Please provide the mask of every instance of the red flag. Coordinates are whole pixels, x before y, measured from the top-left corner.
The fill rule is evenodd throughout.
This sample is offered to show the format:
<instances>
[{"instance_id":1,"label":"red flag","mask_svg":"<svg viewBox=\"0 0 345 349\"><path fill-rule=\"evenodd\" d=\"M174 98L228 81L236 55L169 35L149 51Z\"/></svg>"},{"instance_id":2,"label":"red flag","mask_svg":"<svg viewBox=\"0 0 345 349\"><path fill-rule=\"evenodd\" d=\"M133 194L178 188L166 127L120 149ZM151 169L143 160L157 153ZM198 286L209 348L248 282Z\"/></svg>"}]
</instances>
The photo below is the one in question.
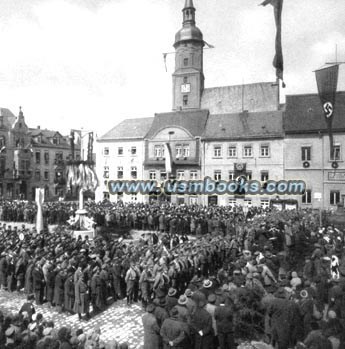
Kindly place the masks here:
<instances>
[{"instance_id":1,"label":"red flag","mask_svg":"<svg viewBox=\"0 0 345 349\"><path fill-rule=\"evenodd\" d=\"M279 79L283 81L283 85L281 86L285 87L285 84L283 80L283 67L284 69L283 58L281 38L281 16L282 12L283 0L266 0L260 4L265 7L268 3L274 7L274 14L276 27L275 50L275 55L273 61L273 65L276 69L276 75L277 79Z\"/></svg>"}]
</instances>

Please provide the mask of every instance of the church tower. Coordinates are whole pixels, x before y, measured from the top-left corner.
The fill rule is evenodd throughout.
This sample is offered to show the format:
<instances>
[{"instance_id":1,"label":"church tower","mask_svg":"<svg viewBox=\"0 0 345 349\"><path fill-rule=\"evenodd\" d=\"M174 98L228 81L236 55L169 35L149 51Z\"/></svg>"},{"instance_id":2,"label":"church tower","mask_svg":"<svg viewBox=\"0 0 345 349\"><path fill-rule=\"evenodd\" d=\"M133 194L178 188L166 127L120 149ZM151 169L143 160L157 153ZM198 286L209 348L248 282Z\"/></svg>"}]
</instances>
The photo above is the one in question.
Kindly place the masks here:
<instances>
[{"instance_id":1,"label":"church tower","mask_svg":"<svg viewBox=\"0 0 345 349\"><path fill-rule=\"evenodd\" d=\"M203 61L203 48L204 44L202 32L200 30L195 24L195 9L193 5L193 0L185 0L185 5L182 11L183 13L183 27L176 33L174 47L176 52L175 57L175 71L172 76L173 82L173 110L179 110L198 109L201 105L201 97L204 86Z\"/></svg>"}]
</instances>

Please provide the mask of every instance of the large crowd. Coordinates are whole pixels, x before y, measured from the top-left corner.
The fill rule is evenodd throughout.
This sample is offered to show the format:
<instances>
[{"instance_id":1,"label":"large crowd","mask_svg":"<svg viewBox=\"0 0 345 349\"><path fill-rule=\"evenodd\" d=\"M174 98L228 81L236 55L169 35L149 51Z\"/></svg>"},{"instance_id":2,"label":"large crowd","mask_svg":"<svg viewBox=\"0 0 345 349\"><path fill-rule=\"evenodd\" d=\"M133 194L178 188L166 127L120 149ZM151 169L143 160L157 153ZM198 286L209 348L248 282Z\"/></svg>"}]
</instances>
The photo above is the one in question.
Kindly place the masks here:
<instances>
[{"instance_id":1,"label":"large crowd","mask_svg":"<svg viewBox=\"0 0 345 349\"><path fill-rule=\"evenodd\" d=\"M155 234L145 235L138 241L107 240L100 236L93 241L75 239L66 228L60 227L53 233L32 231L10 227L5 224L1 227L0 242L0 287L9 292L24 290L38 304L44 302L60 311L78 315L82 322L107 308L111 302L125 298L128 305L140 301L145 312L143 319L145 349L171 348L190 349L235 348L237 340L250 339L262 340L283 349L297 345L309 348L340 348L344 347L345 309L345 260L343 231L332 227L319 228L319 216L308 210L275 211L252 208L246 213L240 208L166 205L94 203L87 202L87 209L96 222L111 227L125 227L155 231ZM18 331L12 331L18 318L0 322L0 347L23 348L30 324L21 314L22 325ZM54 340L63 348L84 348L85 344L76 341L68 329L62 328L67 341L60 340L59 329ZM49 208L55 207L55 216L72 216L76 207L69 203L54 203ZM44 329L34 336L37 343L45 341ZM46 207L45 217L51 217L51 212Z\"/></svg>"}]
</instances>

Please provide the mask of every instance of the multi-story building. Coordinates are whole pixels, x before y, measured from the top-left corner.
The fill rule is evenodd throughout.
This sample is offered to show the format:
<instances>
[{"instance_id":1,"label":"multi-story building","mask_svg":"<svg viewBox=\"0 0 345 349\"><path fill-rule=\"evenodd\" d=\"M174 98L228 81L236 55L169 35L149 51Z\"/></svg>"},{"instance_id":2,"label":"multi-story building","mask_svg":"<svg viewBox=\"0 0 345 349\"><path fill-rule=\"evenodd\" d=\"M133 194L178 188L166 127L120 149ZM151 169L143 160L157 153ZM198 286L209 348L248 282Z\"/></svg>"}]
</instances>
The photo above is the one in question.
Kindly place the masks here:
<instances>
[{"instance_id":1,"label":"multi-story building","mask_svg":"<svg viewBox=\"0 0 345 349\"><path fill-rule=\"evenodd\" d=\"M316 94L308 96L287 96L286 105L280 105L279 84L275 82L267 82L242 85L205 88L203 66L203 48L205 44L201 30L195 24L195 10L192 0L185 0L183 11L183 27L175 34L175 70L172 76L172 112L155 114L154 118L126 120L99 139L97 157L98 161L98 175L105 180L99 189L98 198L108 197L106 177L115 178L134 179L129 170L135 166L137 179L162 181L167 179L166 162L168 151L171 158L171 169L170 178L180 180L196 180L210 177L216 181L236 179L239 175L262 182L269 180L304 179L308 189L303 196L296 196L301 206L329 208L344 199L345 174L343 160L345 123L341 120L344 113L344 93L338 93L334 123L335 152L330 158L329 143L320 103ZM154 200L166 200L179 203L188 203L231 205L236 204L268 206L272 196L258 195L196 195L192 192L184 195L150 196ZM141 157L133 157L130 150L133 145L140 150ZM130 201L139 199L132 196L120 195L121 200ZM313 193L321 193L320 203L315 201ZM116 149L128 149L119 155ZM149 201L147 195L139 200ZM112 196L111 200L116 200L120 197Z\"/></svg>"},{"instance_id":2,"label":"multi-story building","mask_svg":"<svg viewBox=\"0 0 345 349\"><path fill-rule=\"evenodd\" d=\"M71 159L71 144L69 136L64 136L56 131L43 130L39 128L35 129L29 128L27 125L21 107L17 117L9 110L5 108L0 108L0 198L9 199L35 200L35 189L40 187L45 189L45 200L54 200L60 197L65 197L67 193L66 178L65 170L67 161ZM75 160L80 159L80 141L75 144Z\"/></svg>"},{"instance_id":3,"label":"multi-story building","mask_svg":"<svg viewBox=\"0 0 345 349\"><path fill-rule=\"evenodd\" d=\"M29 197L34 198L36 188L45 188L45 200L50 200L59 197L65 197L67 190L65 170L66 168L66 162L72 160L70 136L63 136L57 131L52 131L38 127L35 129L30 129L29 133L31 140L32 162L31 160L32 177L30 181ZM80 142L78 141L75 148L75 160L80 160Z\"/></svg>"},{"instance_id":4,"label":"multi-story building","mask_svg":"<svg viewBox=\"0 0 345 349\"><path fill-rule=\"evenodd\" d=\"M283 176L283 144L282 111L276 111L266 112L255 112L251 113L245 112L233 114L210 115L202 138L204 151L203 158L203 177L210 177L216 181L223 180L229 181L234 180L240 175L244 175L249 180L257 180L263 183L269 180L280 180ZM269 205L269 197L256 195L239 197L235 195L211 195L204 199L204 204L233 205L240 203L249 206L256 205L265 207Z\"/></svg>"},{"instance_id":5,"label":"multi-story building","mask_svg":"<svg viewBox=\"0 0 345 349\"><path fill-rule=\"evenodd\" d=\"M29 185L29 181L31 177L31 170L30 165L31 153L29 147L30 143L30 139L22 110L20 109L18 117L15 117L7 108L1 108L0 111L0 197L11 199L26 199Z\"/></svg>"},{"instance_id":6,"label":"multi-story building","mask_svg":"<svg viewBox=\"0 0 345 349\"><path fill-rule=\"evenodd\" d=\"M336 96L335 109L332 126L334 150L332 155L330 149L330 143L327 126L324 114L319 98L317 94L296 95L286 96L286 111L284 114L284 128L285 132L284 147L284 171L286 179L297 179L305 181L307 189L305 195L293 197L299 201L302 207L329 209L334 209L339 201L345 204L345 166L344 162L345 146L345 92L339 92Z\"/></svg>"},{"instance_id":7,"label":"multi-story building","mask_svg":"<svg viewBox=\"0 0 345 349\"><path fill-rule=\"evenodd\" d=\"M96 157L98 159L96 168L99 185L96 191L95 197L96 201L107 199L114 201L121 200L126 201L141 202L146 199L141 195L126 195L123 193L113 195L109 193L108 184L109 180L134 180L143 179L144 145L144 138L151 126L153 118L140 118L136 119L128 119L118 125L97 140Z\"/></svg>"}]
</instances>

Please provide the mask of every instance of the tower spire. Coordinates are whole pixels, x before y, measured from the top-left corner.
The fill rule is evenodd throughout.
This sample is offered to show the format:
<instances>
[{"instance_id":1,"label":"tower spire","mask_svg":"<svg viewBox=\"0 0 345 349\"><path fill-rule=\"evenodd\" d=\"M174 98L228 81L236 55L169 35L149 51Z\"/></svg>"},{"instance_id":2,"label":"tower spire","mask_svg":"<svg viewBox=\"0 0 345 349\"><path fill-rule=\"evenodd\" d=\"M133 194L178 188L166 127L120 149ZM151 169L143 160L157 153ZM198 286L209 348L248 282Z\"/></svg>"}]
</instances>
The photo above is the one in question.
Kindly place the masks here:
<instances>
[{"instance_id":1,"label":"tower spire","mask_svg":"<svg viewBox=\"0 0 345 349\"><path fill-rule=\"evenodd\" d=\"M185 4L183 10L182 9L183 15L183 26L190 25L195 25L195 9L193 4L193 0L185 0Z\"/></svg>"}]
</instances>

